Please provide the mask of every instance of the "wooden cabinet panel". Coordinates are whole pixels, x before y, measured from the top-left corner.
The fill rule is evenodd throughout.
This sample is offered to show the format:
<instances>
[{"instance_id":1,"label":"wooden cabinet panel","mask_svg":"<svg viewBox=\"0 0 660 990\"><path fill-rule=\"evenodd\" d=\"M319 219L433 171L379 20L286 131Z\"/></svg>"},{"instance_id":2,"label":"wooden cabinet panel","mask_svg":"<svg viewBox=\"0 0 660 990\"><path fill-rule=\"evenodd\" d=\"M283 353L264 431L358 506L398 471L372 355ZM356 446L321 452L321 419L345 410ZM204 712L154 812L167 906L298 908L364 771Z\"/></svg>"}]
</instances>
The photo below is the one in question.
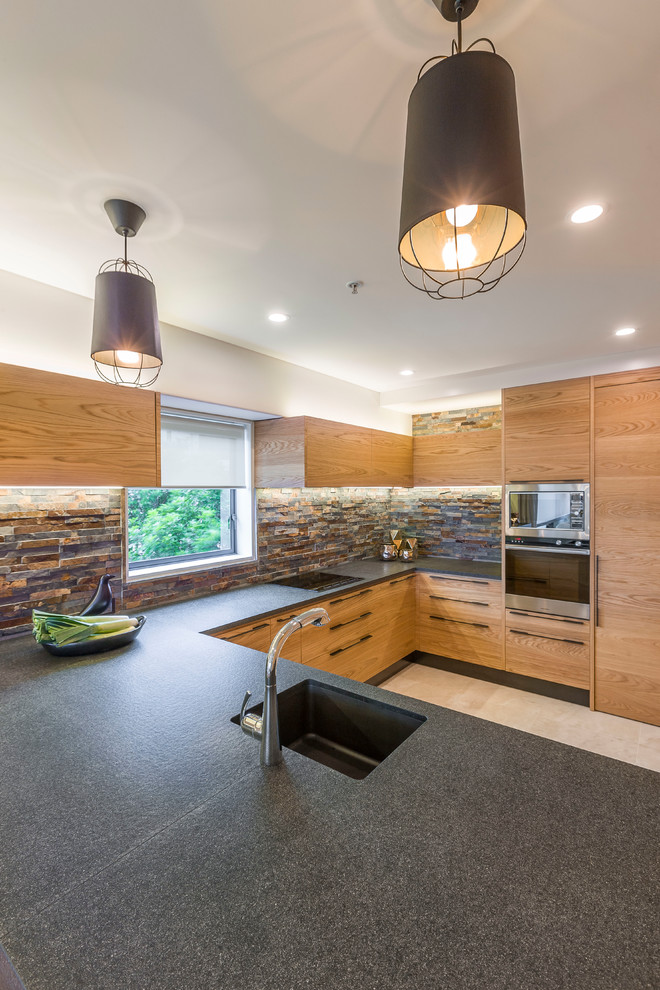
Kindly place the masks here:
<instances>
[{"instance_id":1,"label":"wooden cabinet panel","mask_svg":"<svg viewBox=\"0 0 660 990\"><path fill-rule=\"evenodd\" d=\"M302 632L303 636L303 662L310 662L316 657L330 652L364 634L366 628L377 614L376 591L374 586L338 595L336 598L323 600L315 603L326 609L330 618L330 623L320 627L305 627Z\"/></svg>"},{"instance_id":2,"label":"wooden cabinet panel","mask_svg":"<svg viewBox=\"0 0 660 990\"><path fill-rule=\"evenodd\" d=\"M412 438L352 425L303 416L260 421L255 424L255 482L258 487L317 487L408 486L412 484Z\"/></svg>"},{"instance_id":3,"label":"wooden cabinet panel","mask_svg":"<svg viewBox=\"0 0 660 990\"><path fill-rule=\"evenodd\" d=\"M383 635L376 633L365 633L365 634L334 650L316 657L310 662L309 666L356 680L365 681L379 673L387 666L383 661L384 651Z\"/></svg>"},{"instance_id":4,"label":"wooden cabinet panel","mask_svg":"<svg viewBox=\"0 0 660 990\"><path fill-rule=\"evenodd\" d=\"M415 437L413 442L414 486L453 485L500 485L502 481L502 431L494 428L454 433Z\"/></svg>"},{"instance_id":5,"label":"wooden cabinet panel","mask_svg":"<svg viewBox=\"0 0 660 990\"><path fill-rule=\"evenodd\" d=\"M590 378L581 378L505 389L503 397L505 481L547 481L590 480Z\"/></svg>"},{"instance_id":6,"label":"wooden cabinet panel","mask_svg":"<svg viewBox=\"0 0 660 990\"><path fill-rule=\"evenodd\" d=\"M422 612L418 616L418 649L424 652L501 669L504 665L502 646L501 621L493 626L484 622L466 621L458 621Z\"/></svg>"},{"instance_id":7,"label":"wooden cabinet panel","mask_svg":"<svg viewBox=\"0 0 660 990\"><path fill-rule=\"evenodd\" d=\"M312 487L362 486L371 484L371 430L362 427L306 417L305 456L305 471L306 485Z\"/></svg>"},{"instance_id":8,"label":"wooden cabinet panel","mask_svg":"<svg viewBox=\"0 0 660 990\"><path fill-rule=\"evenodd\" d=\"M589 621L546 616L536 613L528 613L516 610L506 610L505 666L508 671L585 689L589 689L590 673Z\"/></svg>"},{"instance_id":9,"label":"wooden cabinet panel","mask_svg":"<svg viewBox=\"0 0 660 990\"><path fill-rule=\"evenodd\" d=\"M430 594L446 596L455 600L469 602L474 601L493 604L498 607L502 605L502 581L493 579L452 576L447 574L424 572L417 572L417 584L420 594Z\"/></svg>"},{"instance_id":10,"label":"wooden cabinet panel","mask_svg":"<svg viewBox=\"0 0 660 990\"><path fill-rule=\"evenodd\" d=\"M395 434L383 431L371 430L371 468L369 484L374 486L393 487L409 487L413 485L413 437Z\"/></svg>"},{"instance_id":11,"label":"wooden cabinet panel","mask_svg":"<svg viewBox=\"0 0 660 990\"><path fill-rule=\"evenodd\" d=\"M478 578L456 577L444 574L417 573L417 649L437 655L498 668L504 668L502 633L502 587L500 581Z\"/></svg>"},{"instance_id":12,"label":"wooden cabinet panel","mask_svg":"<svg viewBox=\"0 0 660 990\"><path fill-rule=\"evenodd\" d=\"M211 634L217 638L222 639L262 652L268 652L271 641L271 623L269 618L255 620L251 622L225 631Z\"/></svg>"},{"instance_id":13,"label":"wooden cabinet panel","mask_svg":"<svg viewBox=\"0 0 660 990\"><path fill-rule=\"evenodd\" d=\"M160 449L159 396L155 392L114 386L101 382L9 365L0 365L0 484L7 486L37 485L52 486L139 486L154 487L160 484L159 453Z\"/></svg>"},{"instance_id":14,"label":"wooden cabinet panel","mask_svg":"<svg viewBox=\"0 0 660 990\"><path fill-rule=\"evenodd\" d=\"M255 422L254 441L255 471L255 483L257 487L304 487L306 483L305 474L305 416L259 421Z\"/></svg>"},{"instance_id":15,"label":"wooden cabinet panel","mask_svg":"<svg viewBox=\"0 0 660 990\"><path fill-rule=\"evenodd\" d=\"M595 706L597 710L660 725L660 368L639 372L597 377L594 381L594 541L596 555Z\"/></svg>"}]
</instances>

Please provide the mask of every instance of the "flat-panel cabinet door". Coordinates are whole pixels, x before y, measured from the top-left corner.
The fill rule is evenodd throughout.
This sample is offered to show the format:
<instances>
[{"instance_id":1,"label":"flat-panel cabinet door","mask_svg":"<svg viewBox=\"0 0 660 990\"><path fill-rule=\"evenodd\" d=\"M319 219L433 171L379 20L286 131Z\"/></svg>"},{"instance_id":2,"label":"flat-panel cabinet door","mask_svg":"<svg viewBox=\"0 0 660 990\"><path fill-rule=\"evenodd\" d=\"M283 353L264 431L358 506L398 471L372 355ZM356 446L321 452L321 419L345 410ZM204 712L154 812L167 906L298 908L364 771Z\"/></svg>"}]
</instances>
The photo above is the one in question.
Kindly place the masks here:
<instances>
[{"instance_id":1,"label":"flat-panel cabinet door","mask_svg":"<svg viewBox=\"0 0 660 990\"><path fill-rule=\"evenodd\" d=\"M119 387L102 382L0 363L0 486L81 486L154 487L160 485L160 437L159 394L150 391Z\"/></svg>"},{"instance_id":2,"label":"flat-panel cabinet door","mask_svg":"<svg viewBox=\"0 0 660 990\"><path fill-rule=\"evenodd\" d=\"M505 481L588 481L590 470L590 378L582 378L504 389L503 396Z\"/></svg>"},{"instance_id":3,"label":"flat-panel cabinet door","mask_svg":"<svg viewBox=\"0 0 660 990\"><path fill-rule=\"evenodd\" d=\"M621 376L624 380L619 385L608 376L596 380L594 412L595 448L594 502L596 567L595 704L597 710L660 725L660 369L651 369L656 378L644 381L627 380L635 375Z\"/></svg>"}]
</instances>

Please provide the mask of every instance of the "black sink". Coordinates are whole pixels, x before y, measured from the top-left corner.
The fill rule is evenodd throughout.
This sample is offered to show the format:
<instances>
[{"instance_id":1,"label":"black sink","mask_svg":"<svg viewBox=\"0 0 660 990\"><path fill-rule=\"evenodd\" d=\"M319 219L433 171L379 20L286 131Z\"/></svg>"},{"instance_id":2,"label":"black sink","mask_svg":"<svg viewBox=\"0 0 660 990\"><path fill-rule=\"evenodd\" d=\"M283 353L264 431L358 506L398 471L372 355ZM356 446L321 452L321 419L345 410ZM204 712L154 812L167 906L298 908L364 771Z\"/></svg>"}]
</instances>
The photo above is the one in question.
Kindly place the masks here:
<instances>
[{"instance_id":1,"label":"black sink","mask_svg":"<svg viewBox=\"0 0 660 990\"><path fill-rule=\"evenodd\" d=\"M427 718L385 703L365 698L350 692L308 679L278 694L280 735L282 745L355 779L363 779L407 739ZM261 714L262 704L248 710ZM231 721L238 724L239 717L235 716Z\"/></svg>"}]
</instances>

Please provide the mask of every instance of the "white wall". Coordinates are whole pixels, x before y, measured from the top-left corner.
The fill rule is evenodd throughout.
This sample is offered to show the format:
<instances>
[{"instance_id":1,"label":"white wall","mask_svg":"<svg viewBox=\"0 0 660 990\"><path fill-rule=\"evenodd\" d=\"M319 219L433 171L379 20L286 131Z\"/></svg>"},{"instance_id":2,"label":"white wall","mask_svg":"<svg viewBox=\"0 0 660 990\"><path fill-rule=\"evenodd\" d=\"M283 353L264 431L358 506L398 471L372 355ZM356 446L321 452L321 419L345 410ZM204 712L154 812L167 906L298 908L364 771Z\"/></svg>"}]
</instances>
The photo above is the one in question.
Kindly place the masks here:
<instances>
[{"instance_id":1,"label":"white wall","mask_svg":"<svg viewBox=\"0 0 660 990\"><path fill-rule=\"evenodd\" d=\"M381 408L379 393L230 344L166 324L161 324L164 361L163 370L154 387L161 392L286 416L305 414L405 434L411 434L411 418L409 413ZM90 355L93 300L0 270L0 362L90 378L97 377Z\"/></svg>"}]
</instances>

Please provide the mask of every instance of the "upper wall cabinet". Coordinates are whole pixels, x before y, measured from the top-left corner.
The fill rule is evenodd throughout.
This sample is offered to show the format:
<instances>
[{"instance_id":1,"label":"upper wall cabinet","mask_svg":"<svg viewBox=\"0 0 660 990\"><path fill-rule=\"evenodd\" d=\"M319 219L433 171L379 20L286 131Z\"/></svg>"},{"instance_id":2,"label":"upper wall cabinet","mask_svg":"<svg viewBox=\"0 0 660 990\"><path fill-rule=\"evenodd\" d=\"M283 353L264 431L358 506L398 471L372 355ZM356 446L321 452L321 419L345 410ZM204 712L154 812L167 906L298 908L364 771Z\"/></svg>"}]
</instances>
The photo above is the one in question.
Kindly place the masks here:
<instances>
[{"instance_id":1,"label":"upper wall cabinet","mask_svg":"<svg viewBox=\"0 0 660 990\"><path fill-rule=\"evenodd\" d=\"M412 481L412 438L356 426L309 417L308 416L258 421L255 425L255 482L257 487L274 487L409 486Z\"/></svg>"},{"instance_id":2,"label":"upper wall cabinet","mask_svg":"<svg viewBox=\"0 0 660 990\"><path fill-rule=\"evenodd\" d=\"M505 481L588 481L590 473L590 378L584 378L504 389L503 397Z\"/></svg>"},{"instance_id":3,"label":"upper wall cabinet","mask_svg":"<svg viewBox=\"0 0 660 990\"><path fill-rule=\"evenodd\" d=\"M490 428L414 437L414 485L418 486L501 485L502 465L501 428Z\"/></svg>"},{"instance_id":4,"label":"upper wall cabinet","mask_svg":"<svg viewBox=\"0 0 660 990\"><path fill-rule=\"evenodd\" d=\"M159 453L159 397L157 393L10 365L0 365L0 486L158 486L160 482Z\"/></svg>"}]
</instances>

